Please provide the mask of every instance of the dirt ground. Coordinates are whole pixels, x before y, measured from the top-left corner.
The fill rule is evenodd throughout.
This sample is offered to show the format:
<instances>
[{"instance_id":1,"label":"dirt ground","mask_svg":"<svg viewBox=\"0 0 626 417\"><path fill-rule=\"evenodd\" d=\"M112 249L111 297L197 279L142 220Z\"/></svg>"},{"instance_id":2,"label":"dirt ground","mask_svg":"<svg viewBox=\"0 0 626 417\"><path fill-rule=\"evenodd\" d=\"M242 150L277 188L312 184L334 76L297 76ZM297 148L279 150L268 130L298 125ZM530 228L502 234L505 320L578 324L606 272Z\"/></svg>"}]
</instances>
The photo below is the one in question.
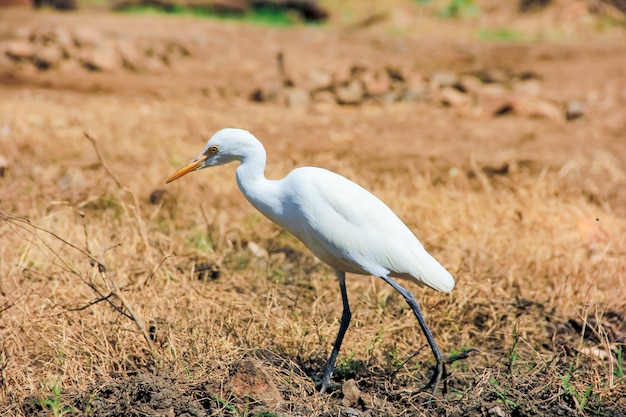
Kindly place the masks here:
<instances>
[{"instance_id":1,"label":"dirt ground","mask_svg":"<svg viewBox=\"0 0 626 417\"><path fill-rule=\"evenodd\" d=\"M521 15L510 2L484 2L476 18L444 19L408 1L336 5L328 25L281 27L180 16L110 14L102 9L72 13L12 9L0 11L0 308L0 415L153 416L372 416L471 415L492 416L626 415L626 392L623 351L626 336L626 44L623 24L588 12L583 1L561 1L542 12ZM481 352L450 366L446 393L439 391L430 403L418 389L428 381L433 358L413 316L399 295L375 277L348 276L348 289L353 316L332 380L339 386L330 393L318 394L311 376L323 366L339 325L342 304L334 274L301 244L253 210L236 187L233 165L201 171L164 186L166 177L200 152L211 134L223 127L247 128L263 142L268 154L267 178L279 178L297 166L322 166L358 182L387 202L458 281L450 295L411 286L441 349L450 355L472 346ZM49 68L41 48L62 43L46 36L59 28L80 38L65 55L52 56ZM279 53L285 62L282 73L276 60Z\"/></svg>"}]
</instances>

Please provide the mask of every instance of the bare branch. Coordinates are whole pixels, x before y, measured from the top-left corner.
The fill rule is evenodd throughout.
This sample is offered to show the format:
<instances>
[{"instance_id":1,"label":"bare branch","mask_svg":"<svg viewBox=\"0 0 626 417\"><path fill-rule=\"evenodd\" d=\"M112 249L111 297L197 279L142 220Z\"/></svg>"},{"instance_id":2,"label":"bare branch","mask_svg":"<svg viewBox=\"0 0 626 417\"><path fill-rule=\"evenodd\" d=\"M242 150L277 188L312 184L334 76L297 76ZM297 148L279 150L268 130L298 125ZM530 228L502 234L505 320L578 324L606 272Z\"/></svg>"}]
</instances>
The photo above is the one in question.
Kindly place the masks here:
<instances>
[{"instance_id":1,"label":"bare branch","mask_svg":"<svg viewBox=\"0 0 626 417\"><path fill-rule=\"evenodd\" d=\"M85 128L83 128L83 134L91 143L95 151L99 161L106 172L113 180L119 188L131 196L133 202L133 206L135 217L136 217L138 230L144 244L145 251L151 264L154 264L154 260L146 231L145 224L141 216L141 210L138 198L132 190L124 185L111 169L103 155L99 147L96 139L89 134Z\"/></svg>"}]
</instances>

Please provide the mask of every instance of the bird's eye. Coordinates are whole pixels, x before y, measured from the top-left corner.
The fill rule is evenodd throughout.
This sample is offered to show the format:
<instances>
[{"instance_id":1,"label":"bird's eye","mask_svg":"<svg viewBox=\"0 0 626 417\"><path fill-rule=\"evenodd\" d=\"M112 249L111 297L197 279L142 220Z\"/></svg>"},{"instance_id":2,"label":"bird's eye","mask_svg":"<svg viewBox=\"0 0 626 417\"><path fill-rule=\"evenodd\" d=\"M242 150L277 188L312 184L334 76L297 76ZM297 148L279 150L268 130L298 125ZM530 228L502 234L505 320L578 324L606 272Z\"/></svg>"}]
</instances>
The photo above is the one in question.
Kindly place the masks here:
<instances>
[{"instance_id":1,"label":"bird's eye","mask_svg":"<svg viewBox=\"0 0 626 417\"><path fill-rule=\"evenodd\" d=\"M216 154L218 151L218 146L214 145L209 148L209 152L212 154Z\"/></svg>"}]
</instances>

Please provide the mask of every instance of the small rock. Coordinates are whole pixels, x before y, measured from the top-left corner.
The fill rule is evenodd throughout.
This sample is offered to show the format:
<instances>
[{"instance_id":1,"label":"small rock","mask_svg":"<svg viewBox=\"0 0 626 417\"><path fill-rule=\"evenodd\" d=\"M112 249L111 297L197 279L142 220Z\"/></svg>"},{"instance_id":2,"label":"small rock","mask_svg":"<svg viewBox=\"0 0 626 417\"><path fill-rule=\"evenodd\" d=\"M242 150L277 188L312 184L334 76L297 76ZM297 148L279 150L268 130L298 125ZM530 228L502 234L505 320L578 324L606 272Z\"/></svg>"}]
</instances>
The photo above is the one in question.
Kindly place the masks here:
<instances>
[{"instance_id":1,"label":"small rock","mask_svg":"<svg viewBox=\"0 0 626 417\"><path fill-rule=\"evenodd\" d=\"M481 91L484 85L479 79L473 76L469 75L463 75L459 80L459 84L465 91L475 93Z\"/></svg>"},{"instance_id":2,"label":"small rock","mask_svg":"<svg viewBox=\"0 0 626 417\"><path fill-rule=\"evenodd\" d=\"M34 63L39 69L44 70L52 68L58 65L63 58L63 53L58 46L54 45L50 45L48 46L44 46L38 49L35 53L33 60Z\"/></svg>"},{"instance_id":3,"label":"small rock","mask_svg":"<svg viewBox=\"0 0 626 417\"><path fill-rule=\"evenodd\" d=\"M487 413L489 417L506 417L506 415L502 408L498 405L496 405L488 410Z\"/></svg>"},{"instance_id":4,"label":"small rock","mask_svg":"<svg viewBox=\"0 0 626 417\"><path fill-rule=\"evenodd\" d=\"M19 61L24 60L30 60L35 53L35 49L32 43L28 41L18 40L12 41L6 43L4 50L5 50L5 55L12 59Z\"/></svg>"},{"instance_id":5,"label":"small rock","mask_svg":"<svg viewBox=\"0 0 626 417\"><path fill-rule=\"evenodd\" d=\"M459 77L454 73L447 71L441 71L433 74L430 79L430 83L432 88L436 88L451 87L459 82Z\"/></svg>"},{"instance_id":6,"label":"small rock","mask_svg":"<svg viewBox=\"0 0 626 417\"><path fill-rule=\"evenodd\" d=\"M514 84L514 91L518 94L533 96L541 96L543 89L542 83L534 78L533 80L525 81L520 83Z\"/></svg>"},{"instance_id":7,"label":"small rock","mask_svg":"<svg viewBox=\"0 0 626 417\"><path fill-rule=\"evenodd\" d=\"M291 107L296 106L301 106L308 105L311 101L311 97L308 91L298 88L290 88L284 91L285 95L286 104Z\"/></svg>"},{"instance_id":8,"label":"small rock","mask_svg":"<svg viewBox=\"0 0 626 417\"><path fill-rule=\"evenodd\" d=\"M31 27L27 26L22 26L17 28L14 32L14 36L19 39L23 40L27 40L30 39L33 35L33 30Z\"/></svg>"},{"instance_id":9,"label":"small rock","mask_svg":"<svg viewBox=\"0 0 626 417\"><path fill-rule=\"evenodd\" d=\"M282 89L282 84L276 81L270 81L272 82L267 82L261 87L256 89L251 93L250 97L251 101L258 102L270 102L274 101L278 98L280 93Z\"/></svg>"},{"instance_id":10,"label":"small rock","mask_svg":"<svg viewBox=\"0 0 626 417\"><path fill-rule=\"evenodd\" d=\"M7 158L2 155L0 155L0 178L4 177L6 171L9 166L9 163Z\"/></svg>"},{"instance_id":11,"label":"small rock","mask_svg":"<svg viewBox=\"0 0 626 417\"><path fill-rule=\"evenodd\" d=\"M102 44L107 42L105 36L99 31L93 28L89 27L80 27L73 30L73 38L76 45L81 48L92 48L100 46Z\"/></svg>"},{"instance_id":12,"label":"small rock","mask_svg":"<svg viewBox=\"0 0 626 417\"><path fill-rule=\"evenodd\" d=\"M61 72L69 74L78 72L79 71L84 69L81 65L80 63L73 59L71 59L61 60L58 66L58 70Z\"/></svg>"},{"instance_id":13,"label":"small rock","mask_svg":"<svg viewBox=\"0 0 626 417\"><path fill-rule=\"evenodd\" d=\"M135 43L131 41L125 40L120 40L115 45L124 66L128 69L134 71L139 71L142 69L146 68L145 57L140 52Z\"/></svg>"},{"instance_id":14,"label":"small rock","mask_svg":"<svg viewBox=\"0 0 626 417\"><path fill-rule=\"evenodd\" d=\"M333 78L331 74L327 72L318 70L312 70L307 73L307 78L305 82L305 88L311 92L311 93L331 88L333 83Z\"/></svg>"},{"instance_id":15,"label":"small rock","mask_svg":"<svg viewBox=\"0 0 626 417\"><path fill-rule=\"evenodd\" d=\"M62 27L55 27L53 30L54 35L54 39L61 49L63 53L65 58L69 57L73 54L75 50L75 46L72 34L70 31Z\"/></svg>"},{"instance_id":16,"label":"small rock","mask_svg":"<svg viewBox=\"0 0 626 417\"><path fill-rule=\"evenodd\" d=\"M161 204L162 203L170 199L171 198L167 190L163 189L156 189L151 192L151 193L149 197L150 204L155 205Z\"/></svg>"},{"instance_id":17,"label":"small rock","mask_svg":"<svg viewBox=\"0 0 626 417\"><path fill-rule=\"evenodd\" d=\"M353 81L348 84L349 85L338 87L335 90L338 103L341 104L351 105L360 104L363 100L364 93L363 88L361 83L357 81Z\"/></svg>"},{"instance_id":18,"label":"small rock","mask_svg":"<svg viewBox=\"0 0 626 417\"><path fill-rule=\"evenodd\" d=\"M411 92L415 93L422 94L427 92L427 82L421 74L417 73L411 73L407 76L406 83L406 88Z\"/></svg>"},{"instance_id":19,"label":"small rock","mask_svg":"<svg viewBox=\"0 0 626 417\"><path fill-rule=\"evenodd\" d=\"M510 80L511 76L508 72L502 69L490 69L484 71L481 75L482 81L486 83L505 83Z\"/></svg>"},{"instance_id":20,"label":"small rock","mask_svg":"<svg viewBox=\"0 0 626 417\"><path fill-rule=\"evenodd\" d=\"M465 94L454 88L450 87L445 87L440 91L441 96L441 100L442 104L453 107L457 107L469 105L471 102L471 97Z\"/></svg>"},{"instance_id":21,"label":"small rock","mask_svg":"<svg viewBox=\"0 0 626 417\"><path fill-rule=\"evenodd\" d=\"M247 244L247 248L255 257L259 258L263 258L267 259L269 256L267 251L255 242L249 241Z\"/></svg>"},{"instance_id":22,"label":"small rock","mask_svg":"<svg viewBox=\"0 0 626 417\"><path fill-rule=\"evenodd\" d=\"M312 98L314 102L318 103L327 104L335 104L337 103L336 98L333 92L324 90L325 91L320 91L312 94Z\"/></svg>"},{"instance_id":23,"label":"small rock","mask_svg":"<svg viewBox=\"0 0 626 417\"><path fill-rule=\"evenodd\" d=\"M514 98L511 104L513 112L519 115L534 118L547 118L556 120L560 120L562 117L562 111L557 105L547 100L535 97L523 96L519 96Z\"/></svg>"},{"instance_id":24,"label":"small rock","mask_svg":"<svg viewBox=\"0 0 626 417\"><path fill-rule=\"evenodd\" d=\"M496 85L488 85L480 89L476 94L476 104L478 115L491 117L492 116L504 115L507 111L512 112L511 100L508 96L506 90ZM492 91L492 87L497 87L497 88Z\"/></svg>"},{"instance_id":25,"label":"small rock","mask_svg":"<svg viewBox=\"0 0 626 417\"><path fill-rule=\"evenodd\" d=\"M283 401L282 396L275 384L271 381L262 364L259 360L251 358L246 358L233 365L234 372L227 385L234 394L239 397L250 397L255 400L268 405L275 405Z\"/></svg>"},{"instance_id":26,"label":"small rock","mask_svg":"<svg viewBox=\"0 0 626 417\"><path fill-rule=\"evenodd\" d=\"M390 90L391 86L391 81L386 73L382 73L366 72L362 77L362 79L366 93L371 96L381 96L385 94Z\"/></svg>"},{"instance_id":27,"label":"small rock","mask_svg":"<svg viewBox=\"0 0 626 417\"><path fill-rule=\"evenodd\" d=\"M333 77L334 83L339 85L344 84L346 84L352 80L352 72L350 68L347 68L343 67L336 71L335 72Z\"/></svg>"},{"instance_id":28,"label":"small rock","mask_svg":"<svg viewBox=\"0 0 626 417\"><path fill-rule=\"evenodd\" d=\"M102 44L100 47L81 50L80 59L81 62L84 67L92 71L102 71L109 72L119 68L121 61L120 57L115 49L109 44Z\"/></svg>"},{"instance_id":29,"label":"small rock","mask_svg":"<svg viewBox=\"0 0 626 417\"><path fill-rule=\"evenodd\" d=\"M585 106L581 102L573 101L569 101L566 105L566 120L574 120L580 118L584 116L586 111Z\"/></svg>"},{"instance_id":30,"label":"small rock","mask_svg":"<svg viewBox=\"0 0 626 417\"><path fill-rule=\"evenodd\" d=\"M361 392L358 387L354 379L349 379L342 384L342 388L343 398L342 402L345 407L348 407L352 405L357 403L361 397Z\"/></svg>"},{"instance_id":31,"label":"small rock","mask_svg":"<svg viewBox=\"0 0 626 417\"><path fill-rule=\"evenodd\" d=\"M162 73L166 68L166 64L160 59L153 57L151 58L147 58L144 63L145 70L148 72L155 73Z\"/></svg>"}]
</instances>

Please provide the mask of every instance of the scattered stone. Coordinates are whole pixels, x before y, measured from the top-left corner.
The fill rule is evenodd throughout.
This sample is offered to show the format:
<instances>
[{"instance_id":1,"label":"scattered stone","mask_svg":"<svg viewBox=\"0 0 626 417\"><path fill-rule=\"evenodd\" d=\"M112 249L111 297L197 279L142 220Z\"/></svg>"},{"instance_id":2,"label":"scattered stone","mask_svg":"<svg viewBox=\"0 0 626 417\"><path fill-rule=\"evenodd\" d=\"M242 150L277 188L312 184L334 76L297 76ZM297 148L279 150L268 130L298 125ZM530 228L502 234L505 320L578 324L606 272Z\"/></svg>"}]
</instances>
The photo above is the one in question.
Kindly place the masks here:
<instances>
[{"instance_id":1,"label":"scattered stone","mask_svg":"<svg viewBox=\"0 0 626 417\"><path fill-rule=\"evenodd\" d=\"M491 408L487 411L487 415L490 417L506 417L506 415L503 409L498 405L495 406Z\"/></svg>"},{"instance_id":2,"label":"scattered stone","mask_svg":"<svg viewBox=\"0 0 626 417\"><path fill-rule=\"evenodd\" d=\"M112 71L120 66L120 57L116 52L114 48L109 45L105 46L104 45L98 48L88 49L80 52L80 61L84 67L91 71Z\"/></svg>"},{"instance_id":3,"label":"scattered stone","mask_svg":"<svg viewBox=\"0 0 626 417\"><path fill-rule=\"evenodd\" d=\"M431 88L436 89L447 87L451 87L459 83L459 77L455 73L447 71L441 71L433 74L430 79Z\"/></svg>"},{"instance_id":4,"label":"scattered stone","mask_svg":"<svg viewBox=\"0 0 626 417\"><path fill-rule=\"evenodd\" d=\"M525 81L514 85L514 90L516 93L521 94L532 96L539 96L543 91L543 87L540 81L536 80L528 80L530 81Z\"/></svg>"},{"instance_id":5,"label":"scattered stone","mask_svg":"<svg viewBox=\"0 0 626 417\"><path fill-rule=\"evenodd\" d=\"M233 365L231 377L227 383L227 387L238 397L248 397L268 405L275 405L283 401L283 399L277 387L271 380L265 371L263 365L259 360L251 358L246 358Z\"/></svg>"},{"instance_id":6,"label":"scattered stone","mask_svg":"<svg viewBox=\"0 0 626 417\"><path fill-rule=\"evenodd\" d=\"M469 75L465 75L460 77L458 84L465 92L478 93L483 89L484 85L479 79L473 76Z\"/></svg>"},{"instance_id":7,"label":"scattered stone","mask_svg":"<svg viewBox=\"0 0 626 417\"><path fill-rule=\"evenodd\" d=\"M375 72L367 71L362 77L362 81L364 85L365 91L368 95L373 97L382 96L386 94L391 88L391 80L386 73Z\"/></svg>"},{"instance_id":8,"label":"scattered stone","mask_svg":"<svg viewBox=\"0 0 626 417\"><path fill-rule=\"evenodd\" d=\"M407 76L406 81L406 86L407 90L414 93L421 94L426 93L428 89L428 86L426 81L422 75L418 73L412 73Z\"/></svg>"},{"instance_id":9,"label":"scattered stone","mask_svg":"<svg viewBox=\"0 0 626 417\"><path fill-rule=\"evenodd\" d=\"M586 111L585 106L581 102L575 101L568 101L566 104L566 112L565 116L568 121L578 119L584 116Z\"/></svg>"},{"instance_id":10,"label":"scattered stone","mask_svg":"<svg viewBox=\"0 0 626 417\"><path fill-rule=\"evenodd\" d=\"M308 105L311 101L311 96L309 92L303 89L297 88L289 88L285 90L285 94L286 104L291 107Z\"/></svg>"},{"instance_id":11,"label":"scattered stone","mask_svg":"<svg viewBox=\"0 0 626 417\"><path fill-rule=\"evenodd\" d=\"M9 165L8 159L2 155L0 155L0 178L4 177L5 175L6 170L8 169Z\"/></svg>"},{"instance_id":12,"label":"scattered stone","mask_svg":"<svg viewBox=\"0 0 626 417\"><path fill-rule=\"evenodd\" d=\"M133 71L160 72L170 65L190 55L189 50L179 42L171 40L145 42L113 39L102 32L90 27L82 27L71 30L58 26L44 26L35 28L21 27L8 36L9 40L4 41L0 40L0 66L5 67L18 64L22 75L36 74L37 70L41 71L57 68L67 73L81 67L93 71L114 71L121 67Z\"/></svg>"},{"instance_id":13,"label":"scattered stone","mask_svg":"<svg viewBox=\"0 0 626 417\"><path fill-rule=\"evenodd\" d=\"M38 49L33 57L33 62L38 68L42 70L46 70L54 67L58 65L63 58L63 53L58 46L54 45L45 46Z\"/></svg>"},{"instance_id":14,"label":"scattered stone","mask_svg":"<svg viewBox=\"0 0 626 417\"><path fill-rule=\"evenodd\" d=\"M327 72L323 71L316 70L312 70L307 73L307 78L305 82L305 88L312 93L319 91L326 90L332 88L333 82L333 78L331 74Z\"/></svg>"},{"instance_id":15,"label":"scattered stone","mask_svg":"<svg viewBox=\"0 0 626 417\"><path fill-rule=\"evenodd\" d=\"M453 107L457 107L466 106L471 103L471 97L461 92L455 88L449 87L445 87L440 91L441 96L441 100L442 104Z\"/></svg>"},{"instance_id":16,"label":"scattered stone","mask_svg":"<svg viewBox=\"0 0 626 417\"><path fill-rule=\"evenodd\" d=\"M151 192L151 193L149 197L149 202L153 205L157 205L163 203L171 198L171 197L168 191L164 189L156 189Z\"/></svg>"},{"instance_id":17,"label":"scattered stone","mask_svg":"<svg viewBox=\"0 0 626 417\"><path fill-rule=\"evenodd\" d=\"M510 94L506 89L496 84L487 84L482 86L475 94L477 111L479 116L500 116L513 111L513 109L511 105Z\"/></svg>"},{"instance_id":18,"label":"scattered stone","mask_svg":"<svg viewBox=\"0 0 626 417\"><path fill-rule=\"evenodd\" d=\"M536 97L522 96L517 96L511 103L511 107L513 112L519 115L534 118L547 118L556 120L560 120L562 117L562 111L557 105L545 99Z\"/></svg>"},{"instance_id":19,"label":"scattered stone","mask_svg":"<svg viewBox=\"0 0 626 417\"><path fill-rule=\"evenodd\" d=\"M6 43L5 48L5 55L12 59L17 61L26 60L30 60L34 55L35 49L32 43L27 41L21 40L14 40Z\"/></svg>"},{"instance_id":20,"label":"scattered stone","mask_svg":"<svg viewBox=\"0 0 626 417\"><path fill-rule=\"evenodd\" d=\"M338 87L335 90L338 104L353 105L360 104L363 100L364 93L362 85L359 81L353 81L348 84L349 85Z\"/></svg>"},{"instance_id":21,"label":"scattered stone","mask_svg":"<svg viewBox=\"0 0 626 417\"><path fill-rule=\"evenodd\" d=\"M52 29L53 33L53 39L59 46L63 52L65 58L69 58L74 52L76 47L74 40L70 31L62 27L56 27Z\"/></svg>"},{"instance_id":22,"label":"scattered stone","mask_svg":"<svg viewBox=\"0 0 626 417\"><path fill-rule=\"evenodd\" d=\"M354 379L349 379L342 384L342 388L343 398L342 402L345 407L349 407L357 403L361 397L361 392L358 387Z\"/></svg>"},{"instance_id":23,"label":"scattered stone","mask_svg":"<svg viewBox=\"0 0 626 417\"><path fill-rule=\"evenodd\" d=\"M116 49L120 56L122 62L124 66L128 69L132 71L139 71L147 67L146 62L146 57L140 51L137 47L135 43L127 40L119 40L116 44Z\"/></svg>"},{"instance_id":24,"label":"scattered stone","mask_svg":"<svg viewBox=\"0 0 626 417\"><path fill-rule=\"evenodd\" d=\"M81 48L94 48L99 46L108 41L104 36L102 32L90 27L79 27L74 29L73 34L73 38L76 45Z\"/></svg>"},{"instance_id":25,"label":"scattered stone","mask_svg":"<svg viewBox=\"0 0 626 417\"><path fill-rule=\"evenodd\" d=\"M252 92L250 98L252 101L261 103L264 102L270 102L275 101L278 97L282 89L282 84L276 81L271 81L266 83L260 88L258 88Z\"/></svg>"},{"instance_id":26,"label":"scattered stone","mask_svg":"<svg viewBox=\"0 0 626 417\"><path fill-rule=\"evenodd\" d=\"M331 91L323 90L312 94L312 98L316 103L329 104L336 104L337 102L335 96Z\"/></svg>"},{"instance_id":27,"label":"scattered stone","mask_svg":"<svg viewBox=\"0 0 626 417\"><path fill-rule=\"evenodd\" d=\"M268 252L262 247L256 243L251 241L250 240L247 244L247 248L255 257L267 259L269 256Z\"/></svg>"}]
</instances>

